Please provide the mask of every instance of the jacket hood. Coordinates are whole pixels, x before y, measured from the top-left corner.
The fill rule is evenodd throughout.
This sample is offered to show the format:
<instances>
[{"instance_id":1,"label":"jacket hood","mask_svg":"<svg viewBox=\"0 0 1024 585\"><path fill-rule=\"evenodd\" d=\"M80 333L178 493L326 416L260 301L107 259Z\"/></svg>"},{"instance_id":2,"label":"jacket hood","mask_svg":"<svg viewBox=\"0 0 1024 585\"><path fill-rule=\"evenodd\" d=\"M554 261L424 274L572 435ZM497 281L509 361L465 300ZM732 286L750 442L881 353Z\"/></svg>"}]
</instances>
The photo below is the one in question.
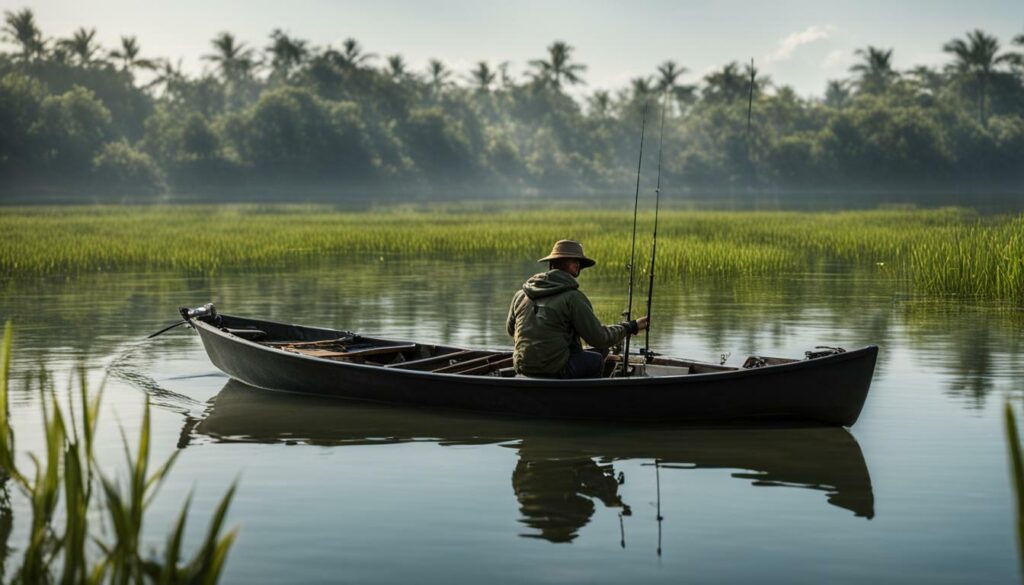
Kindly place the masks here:
<instances>
[{"instance_id":1,"label":"jacket hood","mask_svg":"<svg viewBox=\"0 0 1024 585\"><path fill-rule=\"evenodd\" d=\"M529 298L534 299L550 296L578 288L578 281L569 273L559 269L556 269L541 273L536 274L528 279L523 285L522 289Z\"/></svg>"}]
</instances>

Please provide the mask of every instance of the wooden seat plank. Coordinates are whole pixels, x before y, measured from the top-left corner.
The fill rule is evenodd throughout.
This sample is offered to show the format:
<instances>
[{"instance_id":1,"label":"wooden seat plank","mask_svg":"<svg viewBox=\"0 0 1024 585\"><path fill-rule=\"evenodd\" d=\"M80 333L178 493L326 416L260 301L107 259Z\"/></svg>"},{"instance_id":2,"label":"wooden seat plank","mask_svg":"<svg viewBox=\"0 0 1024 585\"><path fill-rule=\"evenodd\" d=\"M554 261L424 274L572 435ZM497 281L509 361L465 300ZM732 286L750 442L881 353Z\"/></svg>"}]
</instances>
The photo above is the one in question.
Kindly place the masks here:
<instances>
[{"instance_id":1,"label":"wooden seat plank","mask_svg":"<svg viewBox=\"0 0 1024 585\"><path fill-rule=\"evenodd\" d=\"M467 357L471 354L483 353L482 350L462 350L454 352L399 363L389 364L383 366L389 368L409 368L410 366L417 367L439 363L444 363L451 359L462 357Z\"/></svg>"},{"instance_id":2,"label":"wooden seat plank","mask_svg":"<svg viewBox=\"0 0 1024 585\"><path fill-rule=\"evenodd\" d=\"M462 375L478 375L487 373L493 370L504 368L512 364L513 358L511 356L491 362L465 370L456 373Z\"/></svg>"},{"instance_id":3,"label":"wooden seat plank","mask_svg":"<svg viewBox=\"0 0 1024 585\"><path fill-rule=\"evenodd\" d=\"M337 344L342 344L353 341L355 337L350 336L338 338L314 341L289 341L267 342L266 345L271 346L292 346L292 347Z\"/></svg>"},{"instance_id":4,"label":"wooden seat plank","mask_svg":"<svg viewBox=\"0 0 1024 585\"><path fill-rule=\"evenodd\" d=\"M356 358L393 353L415 349L418 346L415 344L404 345L382 346L346 352L318 349L307 349L287 347L283 348L284 350L314 357L329 358Z\"/></svg>"},{"instance_id":5,"label":"wooden seat plank","mask_svg":"<svg viewBox=\"0 0 1024 585\"><path fill-rule=\"evenodd\" d=\"M468 360L433 370L430 370L434 373L460 373L466 369L470 369L475 366L490 364L491 360L507 358L511 358L511 353L493 353L474 359Z\"/></svg>"}]
</instances>

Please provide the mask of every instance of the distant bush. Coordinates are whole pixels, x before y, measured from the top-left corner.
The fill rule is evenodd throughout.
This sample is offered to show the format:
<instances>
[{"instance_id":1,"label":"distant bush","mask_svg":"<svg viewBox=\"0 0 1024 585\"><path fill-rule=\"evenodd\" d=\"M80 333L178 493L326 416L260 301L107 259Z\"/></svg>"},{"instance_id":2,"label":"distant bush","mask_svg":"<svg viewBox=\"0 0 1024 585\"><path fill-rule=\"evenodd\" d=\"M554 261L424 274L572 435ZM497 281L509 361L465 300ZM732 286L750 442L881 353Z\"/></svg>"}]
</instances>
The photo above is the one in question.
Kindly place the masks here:
<instances>
[{"instance_id":1,"label":"distant bush","mask_svg":"<svg viewBox=\"0 0 1024 585\"><path fill-rule=\"evenodd\" d=\"M105 145L103 149L93 160L93 176L98 186L109 192L122 192L134 194L154 194L162 192L165 187L162 171L149 155L134 148L125 142L113 142Z\"/></svg>"}]
</instances>

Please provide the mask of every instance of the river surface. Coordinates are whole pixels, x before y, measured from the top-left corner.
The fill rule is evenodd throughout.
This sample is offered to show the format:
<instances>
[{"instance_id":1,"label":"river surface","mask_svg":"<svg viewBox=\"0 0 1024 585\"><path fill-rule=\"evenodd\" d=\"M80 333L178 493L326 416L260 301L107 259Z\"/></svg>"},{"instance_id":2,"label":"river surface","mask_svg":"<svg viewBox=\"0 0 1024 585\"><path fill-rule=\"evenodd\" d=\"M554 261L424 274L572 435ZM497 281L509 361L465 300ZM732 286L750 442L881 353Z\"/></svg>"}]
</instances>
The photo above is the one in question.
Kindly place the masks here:
<instances>
[{"instance_id":1,"label":"river surface","mask_svg":"<svg viewBox=\"0 0 1024 585\"><path fill-rule=\"evenodd\" d=\"M389 258L326 259L317 265L205 277L158 274L99 274L68 278L18 278L0 284L0 319L14 319L16 331L11 407L19 451L41 451L40 393L31 381L42 367L53 374L58 398L67 395L69 373L83 366L93 388L106 376L98 457L116 474L122 457L120 428L134 444L145 396L153 403L154 462L181 452L146 521L147 544L159 549L185 497L194 491L188 536L194 544L225 489L239 482L228 524L239 529L223 581L230 583L866 583L1013 583L1021 580L1002 410L1006 399L1019 406L1024 386L1024 312L1012 307L913 298L885 279L839 270L769 279L669 281L659 285L653 313L652 346L663 353L739 365L748 354L797 357L817 345L882 347L872 387L860 420L851 429L645 428L521 420L367 405L268 392L234 383L210 364L195 333L180 327L146 343L141 338L174 320L176 307L214 301L222 312L475 347L507 346L503 325L509 298L536 265L459 264ZM0 551L7 550L7 575L23 550L29 508L15 492L2 512ZM580 283L607 321L624 305L625 282L596 281L584 273Z\"/></svg>"}]
</instances>

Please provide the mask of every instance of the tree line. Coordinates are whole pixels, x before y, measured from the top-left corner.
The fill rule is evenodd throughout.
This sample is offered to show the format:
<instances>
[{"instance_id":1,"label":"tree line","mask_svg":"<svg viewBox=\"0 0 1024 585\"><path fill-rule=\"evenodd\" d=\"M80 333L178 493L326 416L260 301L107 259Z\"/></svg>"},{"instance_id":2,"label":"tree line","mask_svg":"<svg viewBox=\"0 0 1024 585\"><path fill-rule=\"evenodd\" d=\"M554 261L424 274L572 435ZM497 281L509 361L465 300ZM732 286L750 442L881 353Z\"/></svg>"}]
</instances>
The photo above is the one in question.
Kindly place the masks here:
<instances>
[{"instance_id":1,"label":"tree line","mask_svg":"<svg viewBox=\"0 0 1024 585\"><path fill-rule=\"evenodd\" d=\"M119 47L101 48L94 29L80 28L67 38L46 38L28 8L4 13L3 39L11 49L0 55L0 195L191 193L244 197L263 192L298 198L313 193L342 196L411 195L467 195L481 198L506 195L620 193L635 172L640 118L645 105L666 107L663 185L680 193L863 192L874 190L998 190L1018 192L1024 183L1024 54L1024 33L1013 38L1007 51L996 37L977 29L941 45L950 60L944 67L894 68L892 49L871 46L858 50L849 78L829 81L822 98L802 98L790 87L761 74L752 64L728 63L692 84L683 81L689 71L672 59L616 91L596 90L574 99L566 89L585 83L586 65L575 61L573 46L556 40L518 76L508 63L482 62L462 73L433 58L424 71L413 70L401 55L377 56L351 37L337 46L316 47L279 29L271 32L264 47L251 46L225 31L212 39L205 73L188 76L178 62L146 56L136 36L121 36Z\"/></svg>"}]
</instances>

